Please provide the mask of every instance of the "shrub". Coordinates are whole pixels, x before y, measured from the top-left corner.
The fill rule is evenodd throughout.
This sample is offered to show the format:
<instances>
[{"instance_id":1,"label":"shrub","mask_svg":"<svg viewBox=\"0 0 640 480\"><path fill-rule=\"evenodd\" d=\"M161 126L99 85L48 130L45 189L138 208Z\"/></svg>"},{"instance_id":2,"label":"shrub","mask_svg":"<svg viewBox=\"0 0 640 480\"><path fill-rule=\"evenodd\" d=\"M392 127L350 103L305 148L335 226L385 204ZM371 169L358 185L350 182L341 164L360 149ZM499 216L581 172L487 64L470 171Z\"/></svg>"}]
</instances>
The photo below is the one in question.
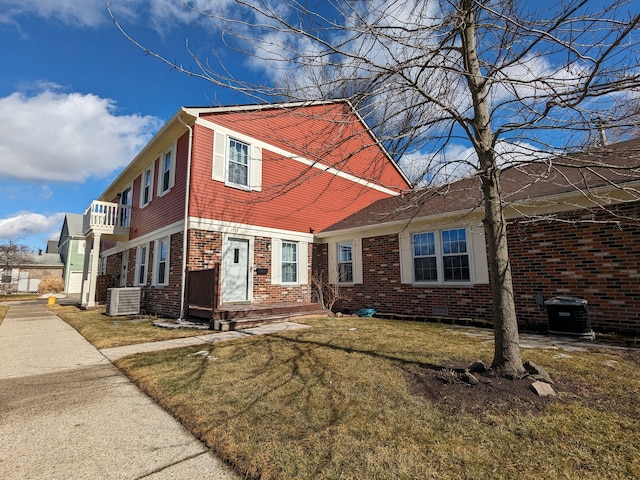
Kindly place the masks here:
<instances>
[{"instance_id":1,"label":"shrub","mask_svg":"<svg viewBox=\"0 0 640 480\"><path fill-rule=\"evenodd\" d=\"M64 282L61 277L45 276L40 282L38 288L38 292L42 294L47 293L61 293L64 289Z\"/></svg>"}]
</instances>

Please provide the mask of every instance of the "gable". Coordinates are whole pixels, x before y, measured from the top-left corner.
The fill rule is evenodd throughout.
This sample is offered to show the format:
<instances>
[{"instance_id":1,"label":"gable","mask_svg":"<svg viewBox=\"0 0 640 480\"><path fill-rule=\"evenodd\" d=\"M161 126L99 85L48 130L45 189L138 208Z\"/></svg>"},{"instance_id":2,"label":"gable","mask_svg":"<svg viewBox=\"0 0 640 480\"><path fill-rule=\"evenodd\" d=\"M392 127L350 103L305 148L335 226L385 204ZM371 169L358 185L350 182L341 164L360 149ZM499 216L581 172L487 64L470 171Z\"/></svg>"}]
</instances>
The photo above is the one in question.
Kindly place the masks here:
<instances>
[{"instance_id":1,"label":"gable","mask_svg":"<svg viewBox=\"0 0 640 480\"><path fill-rule=\"evenodd\" d=\"M401 171L346 102L336 102L287 108L265 108L253 110L219 111L212 113L202 113L199 117L222 127L242 134L304 158L318 168L331 168L398 192L405 191L410 188L409 182Z\"/></svg>"}]
</instances>

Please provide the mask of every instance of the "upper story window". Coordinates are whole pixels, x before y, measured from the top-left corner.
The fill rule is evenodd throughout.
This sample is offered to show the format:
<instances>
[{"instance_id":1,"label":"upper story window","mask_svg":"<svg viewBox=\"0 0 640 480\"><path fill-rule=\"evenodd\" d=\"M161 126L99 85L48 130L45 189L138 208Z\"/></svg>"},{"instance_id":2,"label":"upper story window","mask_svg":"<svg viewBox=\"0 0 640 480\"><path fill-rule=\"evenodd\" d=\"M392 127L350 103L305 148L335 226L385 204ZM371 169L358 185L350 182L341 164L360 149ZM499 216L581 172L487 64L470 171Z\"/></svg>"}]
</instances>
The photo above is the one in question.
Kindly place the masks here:
<instances>
[{"instance_id":1,"label":"upper story window","mask_svg":"<svg viewBox=\"0 0 640 480\"><path fill-rule=\"evenodd\" d=\"M447 282L469 282L471 278L469 254L466 231L463 227L459 229L443 230L439 232L425 232L412 234L413 274L414 282L432 282L436 283Z\"/></svg>"},{"instance_id":2,"label":"upper story window","mask_svg":"<svg viewBox=\"0 0 640 480\"><path fill-rule=\"evenodd\" d=\"M251 139L238 134L228 135L217 130L214 134L212 175L213 180L224 182L228 186L250 191L262 191L262 148L255 144L251 143Z\"/></svg>"},{"instance_id":3,"label":"upper story window","mask_svg":"<svg viewBox=\"0 0 640 480\"><path fill-rule=\"evenodd\" d=\"M248 144L239 141L229 137L228 156L228 174L227 181L232 184L248 187L249 185L249 167L250 157L249 153L250 147Z\"/></svg>"},{"instance_id":4,"label":"upper story window","mask_svg":"<svg viewBox=\"0 0 640 480\"><path fill-rule=\"evenodd\" d=\"M127 187L120 193L120 197L119 222L119 226L124 227L130 227L130 210L132 198L132 187Z\"/></svg>"},{"instance_id":5,"label":"upper story window","mask_svg":"<svg viewBox=\"0 0 640 480\"><path fill-rule=\"evenodd\" d=\"M352 242L341 242L337 244L337 257L338 279L338 283L353 283L354 279L353 274L353 246Z\"/></svg>"},{"instance_id":6,"label":"upper story window","mask_svg":"<svg viewBox=\"0 0 640 480\"><path fill-rule=\"evenodd\" d=\"M153 165L151 165L143 172L141 180L140 203L140 207L143 207L150 203L152 196L153 172Z\"/></svg>"},{"instance_id":7,"label":"upper story window","mask_svg":"<svg viewBox=\"0 0 640 480\"><path fill-rule=\"evenodd\" d=\"M281 258L281 279L282 283L294 284L298 282L298 243L283 241L282 243Z\"/></svg>"},{"instance_id":8,"label":"upper story window","mask_svg":"<svg viewBox=\"0 0 640 480\"><path fill-rule=\"evenodd\" d=\"M157 192L158 196L162 196L170 190L173 185L175 176L175 144L173 144L160 158L158 178L158 190Z\"/></svg>"}]
</instances>

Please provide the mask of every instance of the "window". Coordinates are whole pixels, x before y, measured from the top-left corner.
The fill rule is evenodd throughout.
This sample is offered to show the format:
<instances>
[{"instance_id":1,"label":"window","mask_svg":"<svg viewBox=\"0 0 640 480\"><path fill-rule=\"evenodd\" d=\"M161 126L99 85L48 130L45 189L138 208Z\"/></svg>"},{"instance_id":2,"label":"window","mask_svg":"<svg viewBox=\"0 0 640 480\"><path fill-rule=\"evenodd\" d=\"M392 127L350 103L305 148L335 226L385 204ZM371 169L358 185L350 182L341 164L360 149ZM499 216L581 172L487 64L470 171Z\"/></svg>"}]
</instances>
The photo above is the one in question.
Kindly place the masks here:
<instances>
[{"instance_id":1,"label":"window","mask_svg":"<svg viewBox=\"0 0 640 480\"><path fill-rule=\"evenodd\" d=\"M414 282L467 282L471 280L469 256L467 244L466 229L460 229L442 230L438 236L437 232L428 232L412 234L413 278Z\"/></svg>"},{"instance_id":2,"label":"window","mask_svg":"<svg viewBox=\"0 0 640 480\"><path fill-rule=\"evenodd\" d=\"M132 197L132 187L128 187L122 191L120 195L119 220L119 227L129 227L130 215L130 209Z\"/></svg>"},{"instance_id":3,"label":"window","mask_svg":"<svg viewBox=\"0 0 640 480\"><path fill-rule=\"evenodd\" d=\"M175 161L175 144L160 157L158 180L158 196L162 196L170 190L174 183Z\"/></svg>"},{"instance_id":4,"label":"window","mask_svg":"<svg viewBox=\"0 0 640 480\"><path fill-rule=\"evenodd\" d=\"M140 286L146 285L147 281L147 274L148 252L148 245L137 246L136 261L136 272L135 285Z\"/></svg>"},{"instance_id":5,"label":"window","mask_svg":"<svg viewBox=\"0 0 640 480\"><path fill-rule=\"evenodd\" d=\"M168 285L169 255L169 237L156 241L154 254L155 262L154 266L155 280L155 285Z\"/></svg>"},{"instance_id":6,"label":"window","mask_svg":"<svg viewBox=\"0 0 640 480\"><path fill-rule=\"evenodd\" d=\"M435 236L433 232L427 233L413 234L413 251L414 273L414 278L416 282L429 281L437 281L437 260L435 254Z\"/></svg>"},{"instance_id":7,"label":"window","mask_svg":"<svg viewBox=\"0 0 640 480\"><path fill-rule=\"evenodd\" d=\"M443 264L444 278L445 281L466 281L470 280L469 258L467 249L466 234L465 229L458 229L454 230L448 230L442 231Z\"/></svg>"},{"instance_id":8,"label":"window","mask_svg":"<svg viewBox=\"0 0 640 480\"><path fill-rule=\"evenodd\" d=\"M150 166L143 172L141 182L140 207L143 207L150 203L152 194L153 174L153 166Z\"/></svg>"},{"instance_id":9,"label":"window","mask_svg":"<svg viewBox=\"0 0 640 480\"><path fill-rule=\"evenodd\" d=\"M343 242L337 244L338 283L353 283L353 246L351 242Z\"/></svg>"},{"instance_id":10,"label":"window","mask_svg":"<svg viewBox=\"0 0 640 480\"><path fill-rule=\"evenodd\" d=\"M282 283L297 283L298 279L298 245L297 243L282 241L281 261Z\"/></svg>"},{"instance_id":11,"label":"window","mask_svg":"<svg viewBox=\"0 0 640 480\"><path fill-rule=\"evenodd\" d=\"M78 243L78 254L83 255L85 254L86 248L86 240L79 240Z\"/></svg>"},{"instance_id":12,"label":"window","mask_svg":"<svg viewBox=\"0 0 640 480\"><path fill-rule=\"evenodd\" d=\"M228 162L228 182L236 185L249 186L249 145L229 137Z\"/></svg>"}]
</instances>

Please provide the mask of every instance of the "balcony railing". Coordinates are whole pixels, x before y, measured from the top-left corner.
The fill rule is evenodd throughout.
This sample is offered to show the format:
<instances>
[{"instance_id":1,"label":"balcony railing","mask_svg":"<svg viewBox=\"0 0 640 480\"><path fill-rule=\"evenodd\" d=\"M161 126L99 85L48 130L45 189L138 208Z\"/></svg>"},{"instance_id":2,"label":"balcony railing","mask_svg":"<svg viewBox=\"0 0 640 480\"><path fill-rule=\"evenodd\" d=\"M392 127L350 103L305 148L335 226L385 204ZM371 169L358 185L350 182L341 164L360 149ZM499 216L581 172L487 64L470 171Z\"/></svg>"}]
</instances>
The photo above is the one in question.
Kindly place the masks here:
<instances>
[{"instance_id":1,"label":"balcony railing","mask_svg":"<svg viewBox=\"0 0 640 480\"><path fill-rule=\"evenodd\" d=\"M85 235L91 232L109 235L128 236L130 223L131 207L116 203L97 201L93 201L91 205L85 212L83 218L83 231Z\"/></svg>"}]
</instances>

